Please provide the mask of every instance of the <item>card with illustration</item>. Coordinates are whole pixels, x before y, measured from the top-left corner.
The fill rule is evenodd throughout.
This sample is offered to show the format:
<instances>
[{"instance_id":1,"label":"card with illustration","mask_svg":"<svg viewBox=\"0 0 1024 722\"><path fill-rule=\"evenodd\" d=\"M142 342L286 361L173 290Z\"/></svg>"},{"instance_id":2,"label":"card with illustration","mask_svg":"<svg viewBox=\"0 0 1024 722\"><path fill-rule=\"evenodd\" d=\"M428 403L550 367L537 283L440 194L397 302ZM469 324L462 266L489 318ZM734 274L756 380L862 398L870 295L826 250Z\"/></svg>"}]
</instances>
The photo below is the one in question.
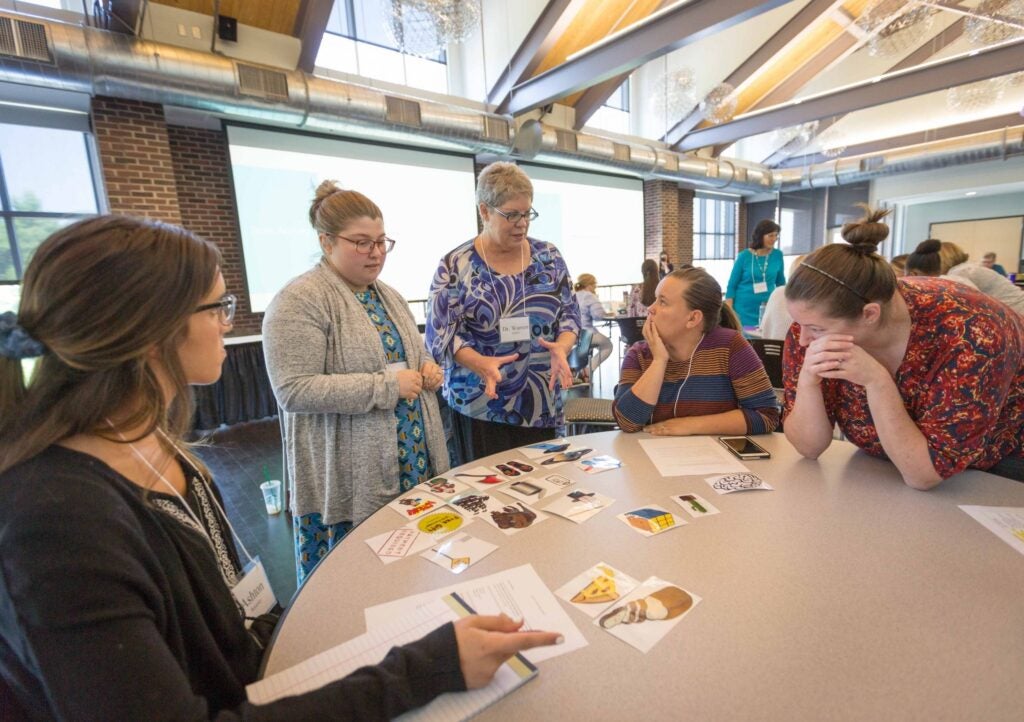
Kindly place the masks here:
<instances>
[{"instance_id":1,"label":"card with illustration","mask_svg":"<svg viewBox=\"0 0 1024 722\"><path fill-rule=\"evenodd\" d=\"M511 479L498 472L495 468L480 466L469 469L465 472L449 473L448 477L469 485L474 488L480 490L485 490L490 489L507 482Z\"/></svg>"},{"instance_id":2,"label":"card with illustration","mask_svg":"<svg viewBox=\"0 0 1024 722\"><path fill-rule=\"evenodd\" d=\"M578 488L554 499L543 508L545 512L558 515L577 523L581 523L589 519L613 504L615 500L588 489Z\"/></svg>"},{"instance_id":3,"label":"card with illustration","mask_svg":"<svg viewBox=\"0 0 1024 722\"><path fill-rule=\"evenodd\" d=\"M460 529L473 520L452 509L445 506L442 510L430 512L393 531L384 533L366 540L367 544L384 564L389 564L400 559L419 553L434 545L441 539Z\"/></svg>"},{"instance_id":4,"label":"card with illustration","mask_svg":"<svg viewBox=\"0 0 1024 722\"><path fill-rule=\"evenodd\" d=\"M408 492L404 493L387 505L405 519L415 519L430 511L438 508L444 505L444 500L432 494L424 492L419 485Z\"/></svg>"},{"instance_id":5,"label":"card with illustration","mask_svg":"<svg viewBox=\"0 0 1024 722\"><path fill-rule=\"evenodd\" d=\"M644 653L648 652L663 638L700 602L701 598L671 583L652 576L646 580L595 620L594 624Z\"/></svg>"},{"instance_id":6,"label":"card with illustration","mask_svg":"<svg viewBox=\"0 0 1024 722\"><path fill-rule=\"evenodd\" d=\"M570 445L565 439L560 438L552 440L541 442L518 448L517 450L529 459L534 460L560 452L568 450Z\"/></svg>"},{"instance_id":7,"label":"card with illustration","mask_svg":"<svg viewBox=\"0 0 1024 722\"><path fill-rule=\"evenodd\" d=\"M693 494L681 494L670 497L683 508L691 517L695 518L719 514L719 510L708 502L703 497Z\"/></svg>"},{"instance_id":8,"label":"card with illustration","mask_svg":"<svg viewBox=\"0 0 1024 722\"><path fill-rule=\"evenodd\" d=\"M523 501L532 505L543 499L548 499L561 493L573 485L573 481L564 476L556 474L551 474L542 477L538 476L511 482L499 488L500 492L509 496L519 501Z\"/></svg>"},{"instance_id":9,"label":"card with illustration","mask_svg":"<svg viewBox=\"0 0 1024 722\"><path fill-rule=\"evenodd\" d=\"M589 456L594 453L594 449L588 447L578 446L570 446L563 451L544 456L536 460L537 465L541 471L558 467L564 464L572 463Z\"/></svg>"},{"instance_id":10,"label":"card with illustration","mask_svg":"<svg viewBox=\"0 0 1024 722\"><path fill-rule=\"evenodd\" d=\"M533 509L522 502L517 501L512 504L505 505L501 508L496 510L490 510L485 514L480 514L481 518L507 535L515 534L548 518L544 513Z\"/></svg>"},{"instance_id":11,"label":"card with illustration","mask_svg":"<svg viewBox=\"0 0 1024 722\"><path fill-rule=\"evenodd\" d=\"M422 557L455 574L460 573L495 550L498 546L462 533L450 537L443 542L422 553Z\"/></svg>"},{"instance_id":12,"label":"card with illustration","mask_svg":"<svg viewBox=\"0 0 1024 722\"><path fill-rule=\"evenodd\" d=\"M446 499L469 490L469 486L453 479L443 476L439 476L433 478L414 487L412 491L428 492L442 499Z\"/></svg>"},{"instance_id":13,"label":"card with illustration","mask_svg":"<svg viewBox=\"0 0 1024 722\"><path fill-rule=\"evenodd\" d=\"M620 571L601 562L573 579L555 592L556 596L571 603L573 607L592 618L596 617L635 588L640 582Z\"/></svg>"},{"instance_id":14,"label":"card with illustration","mask_svg":"<svg viewBox=\"0 0 1024 722\"><path fill-rule=\"evenodd\" d=\"M686 521L672 514L672 512L658 505L645 505L616 516L621 520L643 536L653 536L686 524Z\"/></svg>"},{"instance_id":15,"label":"card with illustration","mask_svg":"<svg viewBox=\"0 0 1024 722\"><path fill-rule=\"evenodd\" d=\"M495 465L496 470L501 474L510 479L517 479L535 471L535 467L533 464L514 459L510 459L506 461Z\"/></svg>"},{"instance_id":16,"label":"card with illustration","mask_svg":"<svg viewBox=\"0 0 1024 722\"><path fill-rule=\"evenodd\" d=\"M595 474L615 469L622 468L622 462L616 458L606 455L600 455L582 459L574 465L588 474Z\"/></svg>"},{"instance_id":17,"label":"card with illustration","mask_svg":"<svg viewBox=\"0 0 1024 722\"><path fill-rule=\"evenodd\" d=\"M755 474L748 472L733 473L704 478L706 482L719 494L726 494L735 492L761 489L766 490L773 490L772 486Z\"/></svg>"},{"instance_id":18,"label":"card with illustration","mask_svg":"<svg viewBox=\"0 0 1024 722\"><path fill-rule=\"evenodd\" d=\"M474 517L494 511L501 511L507 502L506 498L496 496L492 490L484 491L471 490L447 500L449 504L459 509L468 516Z\"/></svg>"}]
</instances>

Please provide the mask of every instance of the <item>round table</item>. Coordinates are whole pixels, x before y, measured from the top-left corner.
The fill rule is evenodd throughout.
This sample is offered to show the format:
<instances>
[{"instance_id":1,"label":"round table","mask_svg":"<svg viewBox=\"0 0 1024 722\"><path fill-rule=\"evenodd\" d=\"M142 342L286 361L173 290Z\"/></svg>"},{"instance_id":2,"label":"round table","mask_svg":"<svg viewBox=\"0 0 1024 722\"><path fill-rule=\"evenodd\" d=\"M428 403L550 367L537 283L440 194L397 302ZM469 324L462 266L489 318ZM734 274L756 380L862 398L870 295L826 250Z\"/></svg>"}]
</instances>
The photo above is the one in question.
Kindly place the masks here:
<instances>
[{"instance_id":1,"label":"round table","mask_svg":"<svg viewBox=\"0 0 1024 722\"><path fill-rule=\"evenodd\" d=\"M977 471L965 472L924 493L903 485L894 466L837 441L816 461L801 458L780 433L755 438L773 454L770 460L744 462L775 489L718 496L700 477L661 477L637 441L650 436L614 431L571 438L624 461L623 468L591 476L566 464L554 470L616 500L615 504L579 526L557 516L509 538L479 519L466 532L499 545L498 549L457 577L419 557L383 566L363 540L401 525L394 511L384 508L354 530L308 578L282 621L267 660L266 673L278 671L364 632L363 608L530 562L552 591L601 560L640 580L655 575L703 598L647 655L611 636L574 609L567 610L590 646L541 663L539 677L484 712L481 719L712 719L803 720L836 719L952 719L1018 720L1024 705L1024 557L957 507L961 504L1024 507L1024 484ZM689 525L644 539L615 516L647 502L683 512L668 496L684 493L700 494L722 513L689 521ZM495 462L519 456L513 452L488 458Z\"/></svg>"}]
</instances>

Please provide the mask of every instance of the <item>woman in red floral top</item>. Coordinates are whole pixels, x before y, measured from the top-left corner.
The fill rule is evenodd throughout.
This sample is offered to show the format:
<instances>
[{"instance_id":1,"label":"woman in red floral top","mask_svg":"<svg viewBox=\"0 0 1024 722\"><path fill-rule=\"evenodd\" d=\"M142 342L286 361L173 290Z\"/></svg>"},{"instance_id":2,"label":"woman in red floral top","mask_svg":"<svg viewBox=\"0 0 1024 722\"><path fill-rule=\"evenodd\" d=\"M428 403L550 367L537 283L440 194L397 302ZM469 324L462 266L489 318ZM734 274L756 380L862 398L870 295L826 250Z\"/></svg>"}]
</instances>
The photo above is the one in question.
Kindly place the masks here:
<instances>
[{"instance_id":1,"label":"woman in red floral top","mask_svg":"<svg viewBox=\"0 0 1024 722\"><path fill-rule=\"evenodd\" d=\"M977 468L1024 481L1024 321L1008 307L972 289L939 279L897 278L875 248L888 234L883 212L875 211L862 222L844 225L843 236L849 244L831 244L809 255L785 288L788 308L795 321L789 332L784 353L785 400L784 427L787 438L802 455L815 459L831 444L833 427L836 422L850 440L869 454L892 460L909 486L926 490L966 468Z\"/></svg>"}]
</instances>

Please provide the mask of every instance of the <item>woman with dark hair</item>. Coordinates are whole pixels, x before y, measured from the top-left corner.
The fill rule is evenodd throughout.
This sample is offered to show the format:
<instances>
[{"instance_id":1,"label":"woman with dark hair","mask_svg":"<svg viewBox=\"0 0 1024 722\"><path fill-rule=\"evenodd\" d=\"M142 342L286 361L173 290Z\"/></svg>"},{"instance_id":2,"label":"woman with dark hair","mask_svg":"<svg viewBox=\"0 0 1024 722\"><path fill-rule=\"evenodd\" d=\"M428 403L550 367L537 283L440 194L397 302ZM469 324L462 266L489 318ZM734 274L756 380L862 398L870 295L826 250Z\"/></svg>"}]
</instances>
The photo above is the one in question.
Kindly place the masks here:
<instances>
[{"instance_id":1,"label":"woman with dark hair","mask_svg":"<svg viewBox=\"0 0 1024 722\"><path fill-rule=\"evenodd\" d=\"M254 603L246 591L263 568L242 569L219 494L207 469L182 440L193 412L189 385L215 383L225 357L223 336L231 327L236 299L226 292L217 248L180 228L131 218L105 216L81 221L55 233L39 247L25 273L19 312L0 314L0 605L0 694L3 719L189 720L204 719L384 719L429 701L440 693L485 685L502 662L516 650L557 641L554 634L517 632L518 625L503 617L471 617L438 628L419 641L392 650L382 662L311 692L258 708L246 703L245 685L255 681L277 614L260 612L275 602L266 591ZM21 361L38 357L30 383L24 384Z\"/></svg>"},{"instance_id":2,"label":"woman with dark hair","mask_svg":"<svg viewBox=\"0 0 1024 722\"><path fill-rule=\"evenodd\" d=\"M759 314L762 303L766 304L775 287L785 285L784 261L782 252L775 247L781 227L773 221L764 219L755 226L750 247L737 255L726 290L726 303L735 310L743 327L757 327L760 321Z\"/></svg>"},{"instance_id":3,"label":"woman with dark hair","mask_svg":"<svg viewBox=\"0 0 1024 722\"><path fill-rule=\"evenodd\" d=\"M1024 292L1008 279L982 264L970 262L968 254L958 245L952 242L929 239L919 244L914 253L910 254L907 260L906 268L910 275L940 277L957 282L978 290L1007 305L1019 314L1024 315Z\"/></svg>"},{"instance_id":4,"label":"woman with dark hair","mask_svg":"<svg viewBox=\"0 0 1024 722\"><path fill-rule=\"evenodd\" d=\"M771 383L760 359L741 333L736 315L723 303L720 285L703 269L691 267L673 272L661 281L643 329L644 339L630 348L623 362L613 413L623 431L632 432L644 430L656 435L732 434L760 434L772 432L778 425L779 415L776 398Z\"/></svg>"},{"instance_id":5,"label":"woman with dark hair","mask_svg":"<svg viewBox=\"0 0 1024 722\"><path fill-rule=\"evenodd\" d=\"M668 253L663 250L659 257L659 280L663 278L676 269L671 262Z\"/></svg>"},{"instance_id":6,"label":"woman with dark hair","mask_svg":"<svg viewBox=\"0 0 1024 722\"><path fill-rule=\"evenodd\" d=\"M646 259L641 266L643 282L632 287L627 307L627 317L644 317L648 315L648 307L654 303L658 283L660 279L658 265L653 259Z\"/></svg>"},{"instance_id":7,"label":"woman with dark hair","mask_svg":"<svg viewBox=\"0 0 1024 722\"><path fill-rule=\"evenodd\" d=\"M889 235L883 211L870 211L861 222L846 224L841 231L847 244L830 244L807 256L785 288L788 307L794 321L784 351L785 433L796 449L806 457L816 458L830 446L836 422L849 440L873 456L891 459L911 487L926 490L966 468L977 468L1024 481L1024 321L1009 308L969 288L934 279L899 277L875 249Z\"/></svg>"}]
</instances>

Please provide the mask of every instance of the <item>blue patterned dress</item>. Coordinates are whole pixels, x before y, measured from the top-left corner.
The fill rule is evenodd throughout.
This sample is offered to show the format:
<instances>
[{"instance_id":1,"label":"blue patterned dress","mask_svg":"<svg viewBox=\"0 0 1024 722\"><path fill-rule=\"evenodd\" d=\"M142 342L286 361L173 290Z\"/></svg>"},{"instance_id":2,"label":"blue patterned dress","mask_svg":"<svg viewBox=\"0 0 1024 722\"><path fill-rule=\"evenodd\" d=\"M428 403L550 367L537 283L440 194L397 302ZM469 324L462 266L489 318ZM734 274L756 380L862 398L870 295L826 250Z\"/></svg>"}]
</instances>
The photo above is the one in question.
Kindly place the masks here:
<instances>
[{"instance_id":1,"label":"blue patterned dress","mask_svg":"<svg viewBox=\"0 0 1024 722\"><path fill-rule=\"evenodd\" d=\"M457 247L442 259L431 286L426 329L427 348L445 371L444 395L451 408L470 418L522 427L553 428L563 425L562 399L559 387L549 392L550 354L537 340L543 338L553 342L562 332L580 333L580 315L565 262L555 245L528 238L531 259L522 274L502 274L491 270L475 249L473 239ZM454 361L454 354L465 345L486 356L518 355L518 359L502 366L502 380L497 386L497 399L491 400L484 393L484 383L478 376ZM499 321L504 316L527 316L530 324L530 341L500 342Z\"/></svg>"},{"instance_id":2,"label":"blue patterned dress","mask_svg":"<svg viewBox=\"0 0 1024 722\"><path fill-rule=\"evenodd\" d=\"M400 468L399 483L395 491L396 495L406 491L425 480L429 475L429 458L420 401L400 399L395 409L397 448ZM297 577L299 586L316 565L352 528L351 521L324 525L320 514L313 513L293 519L297 549ZM376 292L371 290L354 293L379 334L387 363L406 362L406 353L396 328Z\"/></svg>"}]
</instances>

